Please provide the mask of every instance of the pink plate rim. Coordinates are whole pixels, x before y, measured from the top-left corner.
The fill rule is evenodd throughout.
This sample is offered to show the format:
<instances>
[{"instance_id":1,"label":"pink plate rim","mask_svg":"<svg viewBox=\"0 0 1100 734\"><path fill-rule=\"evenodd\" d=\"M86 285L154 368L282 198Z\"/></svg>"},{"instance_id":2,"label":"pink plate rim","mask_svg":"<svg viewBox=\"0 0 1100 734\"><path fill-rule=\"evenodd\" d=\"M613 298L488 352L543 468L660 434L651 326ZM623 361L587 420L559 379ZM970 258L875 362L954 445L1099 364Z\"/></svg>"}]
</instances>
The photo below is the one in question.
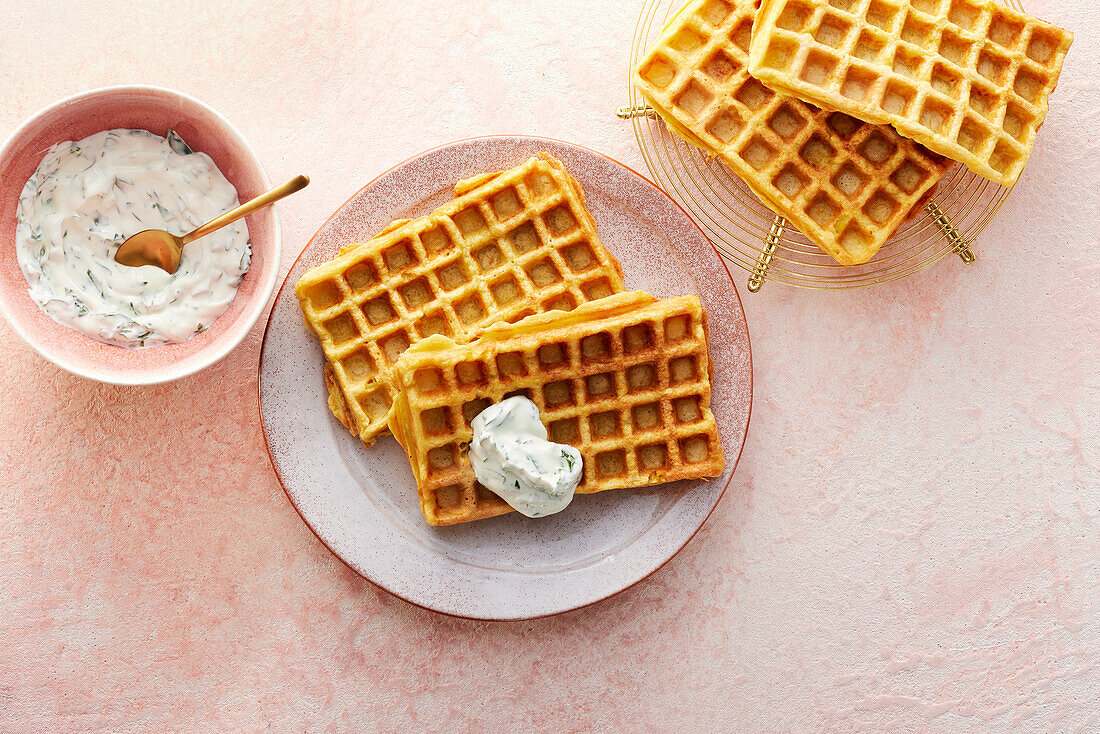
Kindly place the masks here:
<instances>
[{"instance_id":1,"label":"pink plate rim","mask_svg":"<svg viewBox=\"0 0 1100 734\"><path fill-rule=\"evenodd\" d=\"M476 621L521 621L554 616L587 607L612 597L640 583L665 566L696 536L725 495L733 479L747 439L751 418L754 390L751 344L746 320L745 327L748 391L748 400L744 431L734 457L733 451L726 451L726 461L730 469L728 478L711 506L695 528L668 556L639 578L590 600L550 612L519 616L492 616L464 614L437 608L410 598L389 588L380 581L365 574L338 553L307 518L284 483L277 460L271 451L271 444L263 408L263 390L261 379L257 379L257 404L264 441L264 446L279 484L294 510L322 545L347 568L376 587L416 607L445 616ZM463 138L438 145L411 156L383 171L348 197L320 226L291 264L274 296L261 342L258 376L262 378L264 359L277 304L290 280L290 276L301 259L336 217L354 200L383 179L397 174L409 164L446 149L476 142L545 142L577 150L624 169L666 202L674 206L707 243L729 281L732 293L743 318L744 310L735 282L726 263L705 233L681 205L651 180L633 168L605 154L582 145L544 136L526 135L488 135Z\"/></svg>"}]
</instances>

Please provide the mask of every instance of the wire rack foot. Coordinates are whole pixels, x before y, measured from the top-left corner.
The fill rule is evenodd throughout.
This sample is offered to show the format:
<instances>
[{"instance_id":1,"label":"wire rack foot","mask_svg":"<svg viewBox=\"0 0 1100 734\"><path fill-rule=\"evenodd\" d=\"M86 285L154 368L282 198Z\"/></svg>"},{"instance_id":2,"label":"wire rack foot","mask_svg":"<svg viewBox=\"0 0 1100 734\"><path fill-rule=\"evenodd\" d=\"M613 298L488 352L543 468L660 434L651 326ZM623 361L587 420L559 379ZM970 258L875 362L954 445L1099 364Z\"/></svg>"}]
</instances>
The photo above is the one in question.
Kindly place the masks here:
<instances>
[{"instance_id":1,"label":"wire rack foot","mask_svg":"<svg viewBox=\"0 0 1100 734\"><path fill-rule=\"evenodd\" d=\"M748 291L755 293L761 289L765 281L768 269L787 223L785 219L777 215L773 221L771 229L764 241L764 247L753 269L748 282Z\"/></svg>"},{"instance_id":2,"label":"wire rack foot","mask_svg":"<svg viewBox=\"0 0 1100 734\"><path fill-rule=\"evenodd\" d=\"M644 104L638 105L624 105L616 109L616 116L620 119L627 120L639 117L645 117L651 119L658 119L658 115L655 109Z\"/></svg>"},{"instance_id":3,"label":"wire rack foot","mask_svg":"<svg viewBox=\"0 0 1100 734\"><path fill-rule=\"evenodd\" d=\"M925 208L929 213L936 224L951 244L953 250L963 262L969 264L975 262L976 257L969 243L959 232L937 203L933 200L928 202Z\"/></svg>"}]
</instances>

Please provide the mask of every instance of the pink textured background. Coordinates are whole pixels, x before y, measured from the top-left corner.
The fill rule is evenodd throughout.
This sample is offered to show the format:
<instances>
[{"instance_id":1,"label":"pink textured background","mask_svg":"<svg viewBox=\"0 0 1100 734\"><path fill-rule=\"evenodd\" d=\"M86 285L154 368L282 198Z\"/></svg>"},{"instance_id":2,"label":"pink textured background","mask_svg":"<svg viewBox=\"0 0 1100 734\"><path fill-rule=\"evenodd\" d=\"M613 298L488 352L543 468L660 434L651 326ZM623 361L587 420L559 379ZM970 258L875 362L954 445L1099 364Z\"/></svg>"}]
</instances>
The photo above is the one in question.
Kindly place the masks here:
<instances>
[{"instance_id":1,"label":"pink textured background","mask_svg":"<svg viewBox=\"0 0 1100 734\"><path fill-rule=\"evenodd\" d=\"M1100 231L1100 73L1100 6L1090 0L1026 0L1027 8L1078 33L1030 167L1008 203L977 243L978 262L969 268L951 260L897 284L856 293L820 294L772 286L744 299L753 339L756 397L749 437L732 488L695 541L655 576L612 600L561 617L519 624L473 623L427 613L379 591L347 570L315 539L287 502L269 465L257 417L256 372L261 326L226 362L166 388L126 389L87 383L47 364L0 325L0 731L294 730L630 730L669 726L685 731L1099 731L1100 722ZM428 146L481 133L529 133L576 141L642 169L631 131L612 114L625 97L625 62L639 2L518 2L373 2L176 3L167 16L153 4L98 2L100 23L34 0L6 0L0 73L0 135L54 99L93 86L136 81L174 86L212 104L242 130L264 158L273 181L308 172L314 184L282 205L286 267L329 213L376 173ZM164 30L165 48L148 48L152 29Z\"/></svg>"}]
</instances>

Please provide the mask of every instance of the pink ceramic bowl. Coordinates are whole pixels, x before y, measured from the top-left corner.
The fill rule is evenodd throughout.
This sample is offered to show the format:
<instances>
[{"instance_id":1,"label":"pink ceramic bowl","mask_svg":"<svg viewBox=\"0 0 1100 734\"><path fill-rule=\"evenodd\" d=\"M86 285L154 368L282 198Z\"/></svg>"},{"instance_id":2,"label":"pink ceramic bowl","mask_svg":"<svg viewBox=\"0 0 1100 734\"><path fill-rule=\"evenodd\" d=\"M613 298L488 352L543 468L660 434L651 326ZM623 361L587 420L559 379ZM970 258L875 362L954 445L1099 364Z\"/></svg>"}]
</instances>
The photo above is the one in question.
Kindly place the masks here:
<instances>
[{"instance_id":1,"label":"pink ceramic bowl","mask_svg":"<svg viewBox=\"0 0 1100 734\"><path fill-rule=\"evenodd\" d=\"M139 349L128 349L98 342L51 319L28 296L28 286L16 259L15 240L16 211L20 192L50 146L60 141L77 140L105 129L140 128L164 136L171 127L195 150L208 154L236 189L242 203L271 187L258 157L237 129L214 110L190 96L169 89L145 86L120 86L89 91L62 100L39 112L13 133L0 149L0 309L17 333L48 360L77 375L104 382L131 385L167 382L196 372L220 360L240 343L261 315L274 289L280 261L280 229L273 206L246 218L252 249L251 265L229 308L205 331L182 343Z\"/></svg>"}]
</instances>

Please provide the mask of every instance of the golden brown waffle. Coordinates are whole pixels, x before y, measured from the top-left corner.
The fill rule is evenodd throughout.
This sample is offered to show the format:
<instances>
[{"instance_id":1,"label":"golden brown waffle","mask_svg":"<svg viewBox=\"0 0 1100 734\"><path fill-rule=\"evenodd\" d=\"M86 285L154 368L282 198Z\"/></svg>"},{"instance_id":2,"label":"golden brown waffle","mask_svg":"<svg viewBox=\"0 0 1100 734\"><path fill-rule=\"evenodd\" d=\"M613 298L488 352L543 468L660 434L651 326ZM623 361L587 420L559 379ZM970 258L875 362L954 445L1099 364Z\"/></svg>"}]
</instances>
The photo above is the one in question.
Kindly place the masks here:
<instances>
[{"instance_id":1,"label":"golden brown waffle","mask_svg":"<svg viewBox=\"0 0 1100 734\"><path fill-rule=\"evenodd\" d=\"M748 74L747 61L755 11L752 0L694 0L679 12L635 69L634 84L678 136L717 155L769 206L840 263L850 265L867 262L911 214L922 206L951 163L898 135L891 127L864 124L844 115L829 113L793 98L774 93Z\"/></svg>"},{"instance_id":2,"label":"golden brown waffle","mask_svg":"<svg viewBox=\"0 0 1100 734\"><path fill-rule=\"evenodd\" d=\"M1048 109L1048 97L1055 87L1073 34L990 0L767 0L763 0L751 46L749 71L766 84L826 108L838 110L870 122L893 125L898 131L1003 186L1013 186L1024 168Z\"/></svg>"},{"instance_id":3,"label":"golden brown waffle","mask_svg":"<svg viewBox=\"0 0 1100 734\"><path fill-rule=\"evenodd\" d=\"M319 337L325 356L330 408L339 420L368 445L386 429L393 393L385 377L405 349L431 334L444 334L462 343L488 324L499 320L513 321L552 309L569 310L585 302L624 291L620 265L600 243L581 188L557 159L543 153L510 170L483 177L479 186L460 181L456 198L425 217L395 222L369 242L345 247L337 257L305 273L295 288L307 324Z\"/></svg>"},{"instance_id":4,"label":"golden brown waffle","mask_svg":"<svg viewBox=\"0 0 1100 734\"><path fill-rule=\"evenodd\" d=\"M576 492L583 494L722 474L724 461L716 424L709 407L711 364L708 351L706 314L695 296L656 300L647 294L633 291L587 304L570 313L546 313L512 324L495 324L474 341L459 346L444 338L425 341L403 354L393 374L399 388L390 428L406 450L417 481L422 511L429 524L446 525L490 517L512 511L502 499L477 483L466 449L472 437L471 421L484 407L514 395L523 395L535 402L552 441L577 447L584 460L584 475Z\"/></svg>"}]
</instances>

